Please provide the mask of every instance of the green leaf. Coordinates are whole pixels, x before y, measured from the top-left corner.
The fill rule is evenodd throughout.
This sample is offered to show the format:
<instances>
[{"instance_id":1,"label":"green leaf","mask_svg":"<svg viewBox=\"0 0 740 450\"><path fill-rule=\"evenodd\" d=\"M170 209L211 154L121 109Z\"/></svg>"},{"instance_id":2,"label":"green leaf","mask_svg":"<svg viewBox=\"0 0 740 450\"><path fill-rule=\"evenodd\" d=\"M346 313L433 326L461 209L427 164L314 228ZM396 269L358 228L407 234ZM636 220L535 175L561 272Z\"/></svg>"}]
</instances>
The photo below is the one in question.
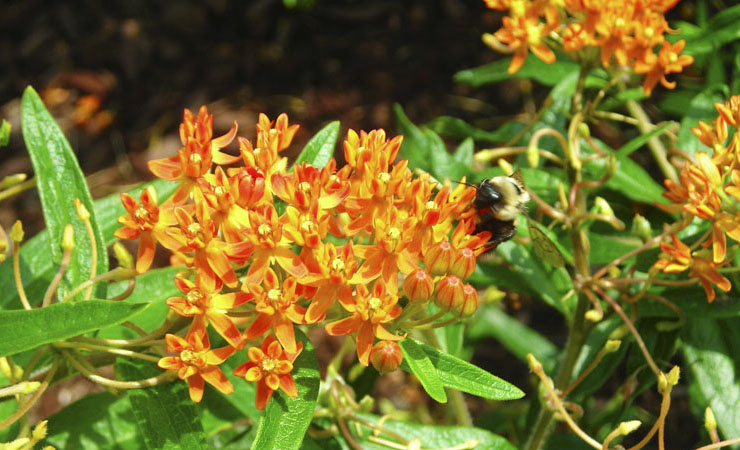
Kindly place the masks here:
<instances>
[{"instance_id":1,"label":"green leaf","mask_svg":"<svg viewBox=\"0 0 740 450\"><path fill-rule=\"evenodd\" d=\"M200 421L200 415L196 405L189 399L187 383L178 379L173 382L139 389L130 389L126 391L126 396L130 403L139 432L143 437L148 449L195 449L204 448L205 436ZM116 365L116 371L123 380L132 381L149 378L164 373L151 362L118 358Z\"/></svg>"},{"instance_id":2,"label":"green leaf","mask_svg":"<svg viewBox=\"0 0 740 450\"><path fill-rule=\"evenodd\" d=\"M443 136L460 140L471 138L479 142L486 142L491 143L506 142L515 136L525 126L521 122L515 121L508 122L495 131L488 131L477 128L458 118L447 116L441 116L434 119L427 124L427 127L433 130L440 135Z\"/></svg>"},{"instance_id":3,"label":"green leaf","mask_svg":"<svg viewBox=\"0 0 740 450\"><path fill-rule=\"evenodd\" d=\"M395 434L391 435L382 432L378 433L378 437L398 444L398 448L450 449L455 448L471 448L491 450L512 450L516 448L502 437L480 428L453 426L441 426L419 425L404 421L390 420L381 420L378 416L362 413L358 413L359 418L377 425L382 430L387 430ZM369 439L375 430L361 424L359 428L352 426L348 427L364 450L388 450L389 447ZM413 441L418 440L420 445L416 447L412 445L407 447L397 439L399 435L407 441ZM321 448L327 448L323 444Z\"/></svg>"},{"instance_id":4,"label":"green leaf","mask_svg":"<svg viewBox=\"0 0 740 450\"><path fill-rule=\"evenodd\" d=\"M27 295L32 305L40 302L46 290L58 267L48 256L49 240L49 230L44 230L24 243L20 250L19 261L21 275ZM102 230L104 243L107 247L115 241L114 233L120 226L116 221L119 216L126 213L120 199L120 194L112 194L94 202L93 210ZM12 261L8 260L0 266L0 289L7 294L0 298L0 308L10 308L22 306L15 288L13 274ZM154 187L161 202L171 195L177 187L176 183L165 180L156 180L125 192L137 198L142 190L150 186Z\"/></svg>"},{"instance_id":5,"label":"green leaf","mask_svg":"<svg viewBox=\"0 0 740 450\"><path fill-rule=\"evenodd\" d=\"M72 337L91 331L122 323L145 309L147 305L123 303L104 300L89 300L78 302L57 303L41 309L0 311L0 356L6 356L36 348L42 345Z\"/></svg>"},{"instance_id":6,"label":"green leaf","mask_svg":"<svg viewBox=\"0 0 740 450\"><path fill-rule=\"evenodd\" d=\"M74 153L59 127L46 109L36 91L30 85L24 92L21 105L22 132L33 165L46 226L52 237L50 241L50 256L54 263L60 265L62 258L61 240L64 228L68 224L74 225L75 247L68 267L57 291L59 296L63 297L72 289L89 278L93 269L97 275L108 271L108 259L102 233L95 217L92 199ZM95 239L95 250L97 254L97 263L95 269L91 267L93 250L84 225L77 217L73 202L78 197L90 213L90 221ZM102 283L95 286L93 296L100 298L105 298L106 285Z\"/></svg>"},{"instance_id":7,"label":"green leaf","mask_svg":"<svg viewBox=\"0 0 740 450\"><path fill-rule=\"evenodd\" d=\"M467 138L458 146L453 155L454 159L459 163L468 168L471 168L473 163L474 147L474 140L471 138Z\"/></svg>"},{"instance_id":8,"label":"green leaf","mask_svg":"<svg viewBox=\"0 0 740 450\"><path fill-rule=\"evenodd\" d=\"M624 236L604 234L600 234L590 230L588 236L590 246L589 263L596 265L606 264L642 245L642 241L632 236Z\"/></svg>"},{"instance_id":9,"label":"green leaf","mask_svg":"<svg viewBox=\"0 0 740 450\"><path fill-rule=\"evenodd\" d=\"M311 138L305 146L296 160L295 164L308 163L318 168L323 168L329 161L333 155L338 136L340 125L340 121L333 121L324 127Z\"/></svg>"},{"instance_id":10,"label":"green leaf","mask_svg":"<svg viewBox=\"0 0 740 450\"><path fill-rule=\"evenodd\" d=\"M545 371L549 373L555 369L557 362L558 348L546 338L507 314L495 305L486 304L479 308L467 331L468 337L474 340L479 340L486 337L492 337L501 343L505 348L522 361L526 362L527 353L532 353L542 364Z\"/></svg>"},{"instance_id":11,"label":"green leaf","mask_svg":"<svg viewBox=\"0 0 740 450\"><path fill-rule=\"evenodd\" d=\"M594 369L576 386L571 395L575 398L580 398L591 394L609 381L612 375L622 361L630 346L629 341L625 340L617 351L605 355ZM624 324L621 318L612 316L598 323L590 332L577 360L573 374L580 374L595 359L596 355L600 352L615 329Z\"/></svg>"},{"instance_id":12,"label":"green leaf","mask_svg":"<svg viewBox=\"0 0 740 450\"><path fill-rule=\"evenodd\" d=\"M651 139L662 134L665 130L673 125L670 121L657 127L648 133L643 135L640 135L626 143L616 151L616 155L621 158L625 158L644 145Z\"/></svg>"},{"instance_id":13,"label":"green leaf","mask_svg":"<svg viewBox=\"0 0 740 450\"><path fill-rule=\"evenodd\" d=\"M470 394L489 399L498 400L511 400L520 398L525 395L519 388L499 378L476 366L458 358L440 351L427 345L414 341L415 345L423 351L436 369L439 379L445 387L456 389ZM410 371L405 354L401 367L405 370ZM412 341L409 337L400 342Z\"/></svg>"},{"instance_id":14,"label":"green leaf","mask_svg":"<svg viewBox=\"0 0 740 450\"><path fill-rule=\"evenodd\" d=\"M404 136L403 142L399 151L399 158L409 160L409 169L420 169L429 172L431 168L430 154L431 148L426 134L418 127L411 122L399 104L395 104L393 107L399 134Z\"/></svg>"},{"instance_id":15,"label":"green leaf","mask_svg":"<svg viewBox=\"0 0 740 450\"><path fill-rule=\"evenodd\" d=\"M265 449L286 450L298 449L312 419L319 391L320 377L317 359L313 346L308 339L300 330L296 330L296 337L304 346L303 350L296 360L292 374L298 389L298 396L294 398L289 397L280 392L274 393L265 410L263 418L260 422L252 448L261 450Z\"/></svg>"},{"instance_id":16,"label":"green leaf","mask_svg":"<svg viewBox=\"0 0 740 450\"><path fill-rule=\"evenodd\" d=\"M474 87L493 83L512 78L525 79L532 79L546 86L552 86L558 83L566 76L579 70L578 64L568 61L567 57L561 55L554 64L548 64L535 57L527 57L521 69L514 74L509 74L507 71L511 57L471 69L467 69L454 74L454 82L468 84Z\"/></svg>"},{"instance_id":17,"label":"green leaf","mask_svg":"<svg viewBox=\"0 0 740 450\"><path fill-rule=\"evenodd\" d=\"M0 147L7 146L9 142L11 129L11 124L7 120L3 119L0 128Z\"/></svg>"},{"instance_id":18,"label":"green leaf","mask_svg":"<svg viewBox=\"0 0 740 450\"><path fill-rule=\"evenodd\" d=\"M737 347L740 319L736 318L729 320L694 319L689 321L683 335L682 350L688 370L689 396L696 412L703 415L704 409L708 406L712 408L720 431L725 438L740 436L740 384L737 373L737 362L740 358Z\"/></svg>"},{"instance_id":19,"label":"green leaf","mask_svg":"<svg viewBox=\"0 0 740 450\"><path fill-rule=\"evenodd\" d=\"M421 348L421 344L410 338L406 338L399 342L403 355L403 361L408 368L409 372L413 374L417 377L427 393L435 400L440 403L447 403L447 398L443 384L435 368L426 352Z\"/></svg>"},{"instance_id":20,"label":"green leaf","mask_svg":"<svg viewBox=\"0 0 740 450\"><path fill-rule=\"evenodd\" d=\"M67 406L49 418L49 434L42 444L51 445L59 449L89 449L112 448L119 450L137 450L145 447L145 442L137 429L134 415L129 400L124 396L115 396L108 392L102 392L89 395Z\"/></svg>"},{"instance_id":21,"label":"green leaf","mask_svg":"<svg viewBox=\"0 0 740 450\"><path fill-rule=\"evenodd\" d=\"M711 18L706 26L701 27L701 32L694 36L686 36L687 41L684 53L694 56L713 53L717 51L724 45L740 38L740 28L737 27L737 23L740 18L740 5L736 5L722 10Z\"/></svg>"}]
</instances>

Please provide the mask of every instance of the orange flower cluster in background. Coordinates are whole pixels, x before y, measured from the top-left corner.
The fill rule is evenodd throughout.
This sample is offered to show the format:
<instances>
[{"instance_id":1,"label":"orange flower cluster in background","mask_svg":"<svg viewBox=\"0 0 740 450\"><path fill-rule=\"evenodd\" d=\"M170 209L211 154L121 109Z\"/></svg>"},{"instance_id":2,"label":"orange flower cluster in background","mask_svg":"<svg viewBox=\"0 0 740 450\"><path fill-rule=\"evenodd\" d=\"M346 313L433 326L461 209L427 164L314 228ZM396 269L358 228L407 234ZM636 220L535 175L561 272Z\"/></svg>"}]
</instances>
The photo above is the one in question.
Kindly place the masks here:
<instances>
[{"instance_id":1,"label":"orange flower cluster in background","mask_svg":"<svg viewBox=\"0 0 740 450\"><path fill-rule=\"evenodd\" d=\"M723 104L714 104L720 115L710 124L701 122L692 130L704 145L712 149L712 153L698 152L694 161L687 162L682 169L679 182L664 181L668 191L663 195L673 203L659 206L669 212L682 213L688 218L694 217L711 222L709 233L690 248L673 235L673 244L662 244L661 248L665 254L654 266L665 272L676 273L689 269L691 276L698 278L705 290L710 302L716 299L712 284L726 292L731 288L730 281L718 272L717 268L727 263L727 236L740 243L740 212L737 207L740 200L740 135L736 132L729 136L728 127L737 130L740 120L740 96L734 96ZM702 250L691 251L701 244Z\"/></svg>"},{"instance_id":2,"label":"orange flower cluster in background","mask_svg":"<svg viewBox=\"0 0 740 450\"><path fill-rule=\"evenodd\" d=\"M667 89L673 89L676 83L666 80L666 75L682 72L684 67L693 63L693 57L681 54L686 42L681 40L673 44L666 41L664 35L671 31L664 16L679 0L483 0L489 8L509 12L502 20L502 27L492 35L484 34L484 42L495 48L497 43L502 43L515 53L507 72L514 73L521 68L529 51L548 64L555 63L556 57L552 47L574 54L588 48L600 48L600 63L606 68L615 63L620 66L630 67L634 73L645 75L643 89L648 96L659 81Z\"/></svg>"},{"instance_id":3,"label":"orange flower cluster in background","mask_svg":"<svg viewBox=\"0 0 740 450\"><path fill-rule=\"evenodd\" d=\"M248 349L249 361L235 370L235 375L257 384L257 408L263 408L274 391L280 389L290 396L298 395L290 373L302 348L293 327L324 322L326 333L336 336L351 335L355 338L358 360L384 371L396 369L402 360L398 342L409 329L445 315L458 319L473 314L478 303L476 290L463 282L474 272L477 256L484 251L490 233L475 234L474 188L464 185L441 187L427 175L414 176L405 160L395 162L403 137L387 138L383 130L348 132L344 145L345 166L339 169L332 157L323 169L303 162L290 168L280 152L288 148L298 128L283 114L273 121L260 114L255 142L238 137L239 155L233 156L221 151L237 137L237 124L223 137L213 138L211 117L203 106L196 116L186 109L180 131L182 146L174 156L149 162L149 168L157 177L178 182L176 193L160 205L153 190L145 190L138 201L124 193L121 197L127 213L119 218L118 239L140 239L136 268L140 273L150 268L157 243L172 252L171 262L192 268L190 277L178 276L174 282L182 294L166 301L173 312L193 320L185 338L167 334L168 350L178 355L161 359L160 366L188 380L192 400L201 401L205 380L226 394L234 389L218 366L230 355L257 338L264 342ZM211 350L207 332L210 327L224 339L228 346ZM438 306L430 317L423 306L432 301Z\"/></svg>"}]
</instances>

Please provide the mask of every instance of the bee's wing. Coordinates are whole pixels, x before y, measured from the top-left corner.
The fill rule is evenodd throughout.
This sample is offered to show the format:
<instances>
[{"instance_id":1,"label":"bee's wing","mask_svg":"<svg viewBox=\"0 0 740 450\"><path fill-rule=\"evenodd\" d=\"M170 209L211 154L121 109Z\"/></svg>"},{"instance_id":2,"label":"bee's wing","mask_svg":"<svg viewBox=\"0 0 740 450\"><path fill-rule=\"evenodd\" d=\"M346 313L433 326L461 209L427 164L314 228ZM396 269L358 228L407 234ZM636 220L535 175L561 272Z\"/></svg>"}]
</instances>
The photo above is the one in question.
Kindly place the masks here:
<instances>
[{"instance_id":1,"label":"bee's wing","mask_svg":"<svg viewBox=\"0 0 740 450\"><path fill-rule=\"evenodd\" d=\"M564 267L565 263L564 259L560 251L554 243L539 227L529 216L527 219L528 228L530 236L533 242L535 253L541 258L551 265L557 268Z\"/></svg>"}]
</instances>

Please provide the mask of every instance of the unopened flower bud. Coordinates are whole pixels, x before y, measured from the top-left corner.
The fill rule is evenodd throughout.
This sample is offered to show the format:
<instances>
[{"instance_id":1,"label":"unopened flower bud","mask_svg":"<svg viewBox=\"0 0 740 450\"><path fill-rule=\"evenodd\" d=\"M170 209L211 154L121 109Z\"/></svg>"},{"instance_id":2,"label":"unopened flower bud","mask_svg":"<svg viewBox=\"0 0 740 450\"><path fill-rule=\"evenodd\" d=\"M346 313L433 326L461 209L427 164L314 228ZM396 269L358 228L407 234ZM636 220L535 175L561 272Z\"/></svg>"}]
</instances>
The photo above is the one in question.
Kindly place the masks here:
<instances>
[{"instance_id":1,"label":"unopened flower bud","mask_svg":"<svg viewBox=\"0 0 740 450\"><path fill-rule=\"evenodd\" d=\"M134 260L131 254L120 241L116 241L113 246L114 255L118 262L118 266L128 269L134 269Z\"/></svg>"},{"instance_id":2,"label":"unopened flower bud","mask_svg":"<svg viewBox=\"0 0 740 450\"><path fill-rule=\"evenodd\" d=\"M591 309L585 313L584 317L588 320L592 322L598 322L602 320L603 316L603 312L599 310L595 309Z\"/></svg>"},{"instance_id":3,"label":"unopened flower bud","mask_svg":"<svg viewBox=\"0 0 740 450\"><path fill-rule=\"evenodd\" d=\"M34 440L38 442L46 437L47 433L47 428L48 420L42 420L35 426L32 432L32 436Z\"/></svg>"},{"instance_id":4,"label":"unopened flower bud","mask_svg":"<svg viewBox=\"0 0 740 450\"><path fill-rule=\"evenodd\" d=\"M711 434L717 427L717 422L712 410L710 406L705 409L705 418L704 425L706 430Z\"/></svg>"},{"instance_id":5,"label":"unopened flower bud","mask_svg":"<svg viewBox=\"0 0 740 450\"><path fill-rule=\"evenodd\" d=\"M498 158L498 165L502 170L505 174L510 174L514 172L512 165L505 159L504 158L500 158L499 160Z\"/></svg>"},{"instance_id":6,"label":"unopened flower bud","mask_svg":"<svg viewBox=\"0 0 740 450\"><path fill-rule=\"evenodd\" d=\"M20 220L16 220L11 229L10 238L16 243L20 243L24 237L24 233L22 223Z\"/></svg>"},{"instance_id":7,"label":"unopened flower bud","mask_svg":"<svg viewBox=\"0 0 740 450\"><path fill-rule=\"evenodd\" d=\"M38 389L41 385L41 383L37 381L26 381L19 383L19 387L23 390L20 391L21 394L31 394L37 391Z\"/></svg>"},{"instance_id":8,"label":"unopened flower bud","mask_svg":"<svg viewBox=\"0 0 740 450\"><path fill-rule=\"evenodd\" d=\"M565 192L565 188L562 182L558 182L557 188L558 192L558 197L560 205L560 209L564 210L568 209L568 207L569 203Z\"/></svg>"},{"instance_id":9,"label":"unopened flower bud","mask_svg":"<svg viewBox=\"0 0 740 450\"><path fill-rule=\"evenodd\" d=\"M89 221L90 217L90 213L82 202L79 198L74 198L74 206L78 217L81 221L85 222Z\"/></svg>"},{"instance_id":10,"label":"unopened flower bud","mask_svg":"<svg viewBox=\"0 0 740 450\"><path fill-rule=\"evenodd\" d=\"M578 125L578 130L579 134L582 138L586 138L590 137L590 129L588 125L584 122L580 122Z\"/></svg>"},{"instance_id":11,"label":"unopened flower bud","mask_svg":"<svg viewBox=\"0 0 740 450\"><path fill-rule=\"evenodd\" d=\"M606 162L606 167L607 173L609 176L613 176L617 173L619 166L619 165L618 161L614 155L610 155Z\"/></svg>"},{"instance_id":12,"label":"unopened flower bud","mask_svg":"<svg viewBox=\"0 0 740 450\"><path fill-rule=\"evenodd\" d=\"M621 344L621 340L613 340L609 339L606 343L604 347L605 351L609 353L615 352L620 348Z\"/></svg>"},{"instance_id":13,"label":"unopened flower bud","mask_svg":"<svg viewBox=\"0 0 740 450\"><path fill-rule=\"evenodd\" d=\"M450 243L446 241L442 241L435 244L424 253L423 258L427 271L433 275L443 275L447 273L454 257L454 249Z\"/></svg>"},{"instance_id":14,"label":"unopened flower bud","mask_svg":"<svg viewBox=\"0 0 740 450\"><path fill-rule=\"evenodd\" d=\"M471 276L475 270L476 264L476 256L474 251L470 248L464 247L464 248L457 250L452 263L449 269L449 274L457 276L464 280Z\"/></svg>"},{"instance_id":15,"label":"unopened flower bud","mask_svg":"<svg viewBox=\"0 0 740 450\"><path fill-rule=\"evenodd\" d=\"M597 213L612 217L615 216L614 212L610 205L603 197L597 196L594 200L594 204Z\"/></svg>"},{"instance_id":16,"label":"unopened flower bud","mask_svg":"<svg viewBox=\"0 0 740 450\"><path fill-rule=\"evenodd\" d=\"M528 163L531 168L537 168L539 161L540 154L539 149L535 141L531 141L528 147L527 146L526 156Z\"/></svg>"},{"instance_id":17,"label":"unopened flower bud","mask_svg":"<svg viewBox=\"0 0 740 450\"><path fill-rule=\"evenodd\" d=\"M445 277L436 284L434 300L436 305L443 310L449 310L457 307L464 302L463 282L458 277L450 275Z\"/></svg>"},{"instance_id":18,"label":"unopened flower bud","mask_svg":"<svg viewBox=\"0 0 740 450\"><path fill-rule=\"evenodd\" d=\"M0 189L6 189L13 186L17 185L23 182L27 179L27 174L23 173L18 173L10 175L3 178L0 182Z\"/></svg>"},{"instance_id":19,"label":"unopened flower bud","mask_svg":"<svg viewBox=\"0 0 740 450\"><path fill-rule=\"evenodd\" d=\"M11 442L3 445L4 450L20 450L28 447L31 442L30 438L24 437L23 438L19 438Z\"/></svg>"},{"instance_id":20,"label":"unopened flower bud","mask_svg":"<svg viewBox=\"0 0 740 450\"><path fill-rule=\"evenodd\" d=\"M611 332L608 338L613 340L617 340L622 338L628 334L629 332L629 328L625 325L621 325Z\"/></svg>"},{"instance_id":21,"label":"unopened flower bud","mask_svg":"<svg viewBox=\"0 0 740 450\"><path fill-rule=\"evenodd\" d=\"M71 251L75 248L74 233L74 228L71 224L67 224L63 230L62 241L61 246L64 251Z\"/></svg>"},{"instance_id":22,"label":"unopened flower bud","mask_svg":"<svg viewBox=\"0 0 740 450\"><path fill-rule=\"evenodd\" d=\"M633 220L631 229L631 233L635 236L639 238L644 242L648 241L652 236L652 232L650 222L646 218L639 214L636 214Z\"/></svg>"},{"instance_id":23,"label":"unopened flower bud","mask_svg":"<svg viewBox=\"0 0 740 450\"><path fill-rule=\"evenodd\" d=\"M628 421L620 423L618 428L621 435L627 435L638 429L641 425L641 421L637 420L631 420L633 421Z\"/></svg>"},{"instance_id":24,"label":"unopened flower bud","mask_svg":"<svg viewBox=\"0 0 740 450\"><path fill-rule=\"evenodd\" d=\"M542 371L543 369L541 364L535 357L532 353L528 353L526 357L527 357L528 367L529 365L530 370L536 373Z\"/></svg>"},{"instance_id":25,"label":"unopened flower bud","mask_svg":"<svg viewBox=\"0 0 740 450\"><path fill-rule=\"evenodd\" d=\"M478 299L477 290L473 286L469 284L465 284L463 287L463 300L461 304L455 305L454 312L461 317L468 317L474 314L477 309L478 305Z\"/></svg>"},{"instance_id":26,"label":"unopened flower bud","mask_svg":"<svg viewBox=\"0 0 740 450\"><path fill-rule=\"evenodd\" d=\"M393 341L383 340L375 344L372 348L370 354L370 361L377 370L382 373L396 370L399 366L403 358L402 352L398 344Z\"/></svg>"},{"instance_id":27,"label":"unopened flower bud","mask_svg":"<svg viewBox=\"0 0 740 450\"><path fill-rule=\"evenodd\" d=\"M403 291L406 296L411 302L424 301L428 300L432 295L434 288L434 284L431 276L424 269L418 269L406 276L403 286Z\"/></svg>"}]
</instances>

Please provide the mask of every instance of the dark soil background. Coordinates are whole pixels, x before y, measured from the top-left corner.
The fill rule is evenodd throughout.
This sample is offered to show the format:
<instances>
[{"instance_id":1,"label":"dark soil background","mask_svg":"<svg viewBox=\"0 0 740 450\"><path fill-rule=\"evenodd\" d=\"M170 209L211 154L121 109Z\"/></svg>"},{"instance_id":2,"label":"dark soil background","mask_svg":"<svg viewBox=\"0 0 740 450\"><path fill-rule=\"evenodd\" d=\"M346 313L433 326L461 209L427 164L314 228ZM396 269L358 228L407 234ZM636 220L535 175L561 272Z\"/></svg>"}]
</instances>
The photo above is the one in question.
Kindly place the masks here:
<instances>
[{"instance_id":1,"label":"dark soil background","mask_svg":"<svg viewBox=\"0 0 740 450\"><path fill-rule=\"evenodd\" d=\"M258 112L274 118L283 111L302 127L292 146L296 151L329 120L341 120L342 130L383 128L394 134L393 103L399 103L414 123L423 123L442 114L496 123L534 105L527 89L515 84L473 90L453 83L452 76L457 71L489 62L499 57L481 43L480 34L498 29L500 14L485 8L481 0L410 0L402 1L316 0L314 7L289 9L279 0L228 1L214 0L180 2L135 0L51 2L40 0L5 1L0 8L0 115L14 124L10 147L0 150L0 177L19 172L33 173L20 136L19 109L22 90L30 84L40 92L72 143L95 198L120 190L123 186L153 178L145 166L147 160L171 155L179 145L177 131L183 108L196 109L204 103L215 116L215 136L225 132L236 119L241 126L240 135L252 137ZM528 369L492 341L480 343L475 363L525 388ZM44 226L36 194L31 191L0 204L0 223L6 230L19 217L30 236ZM514 302L522 319L560 344L564 341L565 325L553 319L552 311L529 299ZM697 442L696 425L679 393L670 414L683 425L671 424L678 429L690 430L685 442ZM390 377L377 389L392 396L403 386L404 378ZM659 399L647 396L646 410L657 413ZM333 345L327 341L325 358L330 358ZM417 388L410 401L422 401ZM474 411L486 410L485 405L474 404Z\"/></svg>"}]
</instances>

